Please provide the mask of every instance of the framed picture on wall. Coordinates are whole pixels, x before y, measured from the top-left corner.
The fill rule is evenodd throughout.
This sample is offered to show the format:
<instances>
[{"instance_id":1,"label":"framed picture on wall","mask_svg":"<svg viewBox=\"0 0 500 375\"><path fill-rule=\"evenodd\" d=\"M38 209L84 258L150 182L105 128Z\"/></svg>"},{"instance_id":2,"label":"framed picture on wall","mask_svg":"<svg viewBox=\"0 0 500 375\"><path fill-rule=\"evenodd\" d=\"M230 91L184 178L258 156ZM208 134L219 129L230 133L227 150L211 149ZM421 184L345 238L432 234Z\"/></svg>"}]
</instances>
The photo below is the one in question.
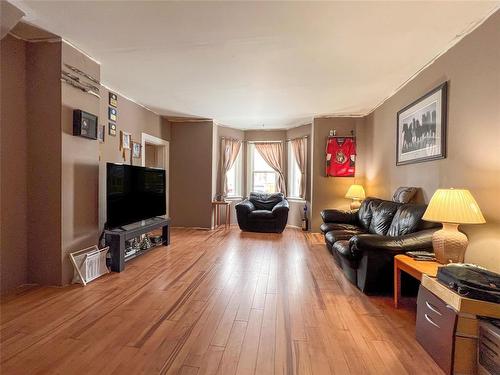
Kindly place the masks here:
<instances>
[{"instance_id":1,"label":"framed picture on wall","mask_svg":"<svg viewBox=\"0 0 500 375\"><path fill-rule=\"evenodd\" d=\"M141 144L137 142L132 142L132 157L135 158L141 158Z\"/></svg>"},{"instance_id":2,"label":"framed picture on wall","mask_svg":"<svg viewBox=\"0 0 500 375\"><path fill-rule=\"evenodd\" d=\"M131 149L131 135L132 134L121 131L120 144L120 148L123 150L127 149Z\"/></svg>"},{"instance_id":3,"label":"framed picture on wall","mask_svg":"<svg viewBox=\"0 0 500 375\"><path fill-rule=\"evenodd\" d=\"M112 123L108 123L108 134L111 136L116 136L117 131L116 126L116 124Z\"/></svg>"},{"instance_id":4,"label":"framed picture on wall","mask_svg":"<svg viewBox=\"0 0 500 375\"><path fill-rule=\"evenodd\" d=\"M116 122L117 120L117 110L116 108L108 107L108 116L109 120Z\"/></svg>"},{"instance_id":5,"label":"framed picture on wall","mask_svg":"<svg viewBox=\"0 0 500 375\"><path fill-rule=\"evenodd\" d=\"M117 94L111 93L110 91L109 96L109 105L115 108L117 107Z\"/></svg>"},{"instance_id":6,"label":"framed picture on wall","mask_svg":"<svg viewBox=\"0 0 500 375\"><path fill-rule=\"evenodd\" d=\"M404 165L446 158L446 133L447 111L447 82L443 83L397 113L397 136L396 165Z\"/></svg>"}]
</instances>

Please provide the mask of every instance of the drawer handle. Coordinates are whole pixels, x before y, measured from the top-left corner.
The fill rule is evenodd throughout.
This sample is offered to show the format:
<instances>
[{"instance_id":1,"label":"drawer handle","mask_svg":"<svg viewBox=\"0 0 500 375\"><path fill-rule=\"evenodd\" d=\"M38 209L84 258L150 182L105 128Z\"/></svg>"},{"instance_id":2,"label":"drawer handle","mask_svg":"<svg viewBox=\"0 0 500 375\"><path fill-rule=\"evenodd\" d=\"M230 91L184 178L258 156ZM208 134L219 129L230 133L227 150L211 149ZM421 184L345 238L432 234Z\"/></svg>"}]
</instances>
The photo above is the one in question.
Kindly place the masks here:
<instances>
[{"instance_id":1,"label":"drawer handle","mask_svg":"<svg viewBox=\"0 0 500 375\"><path fill-rule=\"evenodd\" d=\"M428 322L438 328L440 328L440 326L438 325L433 321L432 320L427 314L424 314L425 317Z\"/></svg>"},{"instance_id":2,"label":"drawer handle","mask_svg":"<svg viewBox=\"0 0 500 375\"><path fill-rule=\"evenodd\" d=\"M441 312L435 307L427 301L425 301L425 303L430 310L441 316L442 316Z\"/></svg>"}]
</instances>

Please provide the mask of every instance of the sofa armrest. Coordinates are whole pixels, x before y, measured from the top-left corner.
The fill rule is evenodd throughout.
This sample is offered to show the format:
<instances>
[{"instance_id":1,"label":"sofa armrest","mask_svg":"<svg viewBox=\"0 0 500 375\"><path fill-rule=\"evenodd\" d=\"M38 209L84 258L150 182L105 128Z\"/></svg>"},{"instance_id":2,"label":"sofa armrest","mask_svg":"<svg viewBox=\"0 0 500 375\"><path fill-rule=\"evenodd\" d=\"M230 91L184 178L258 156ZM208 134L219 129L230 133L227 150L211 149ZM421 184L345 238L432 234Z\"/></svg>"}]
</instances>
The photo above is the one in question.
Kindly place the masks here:
<instances>
[{"instance_id":1,"label":"sofa armrest","mask_svg":"<svg viewBox=\"0 0 500 375\"><path fill-rule=\"evenodd\" d=\"M235 205L235 210L236 208L237 213L247 214L255 210L255 208L254 204L247 199L246 199L241 202Z\"/></svg>"},{"instance_id":2,"label":"sofa armrest","mask_svg":"<svg viewBox=\"0 0 500 375\"><path fill-rule=\"evenodd\" d=\"M282 212L284 211L288 212L289 208L289 204L287 200L283 199L283 200L274 206L272 210L273 215L277 216L278 215Z\"/></svg>"},{"instance_id":3,"label":"sofa armrest","mask_svg":"<svg viewBox=\"0 0 500 375\"><path fill-rule=\"evenodd\" d=\"M372 251L382 251L391 252L395 254L402 253L407 251L428 250L432 249L432 235L437 229L430 229L412 233L405 235L393 237L370 234L363 234L354 236L350 240L351 251L355 252Z\"/></svg>"},{"instance_id":4,"label":"sofa armrest","mask_svg":"<svg viewBox=\"0 0 500 375\"><path fill-rule=\"evenodd\" d=\"M328 223L357 224L357 210L352 211L333 209L326 209L321 211L321 215L323 222Z\"/></svg>"}]
</instances>

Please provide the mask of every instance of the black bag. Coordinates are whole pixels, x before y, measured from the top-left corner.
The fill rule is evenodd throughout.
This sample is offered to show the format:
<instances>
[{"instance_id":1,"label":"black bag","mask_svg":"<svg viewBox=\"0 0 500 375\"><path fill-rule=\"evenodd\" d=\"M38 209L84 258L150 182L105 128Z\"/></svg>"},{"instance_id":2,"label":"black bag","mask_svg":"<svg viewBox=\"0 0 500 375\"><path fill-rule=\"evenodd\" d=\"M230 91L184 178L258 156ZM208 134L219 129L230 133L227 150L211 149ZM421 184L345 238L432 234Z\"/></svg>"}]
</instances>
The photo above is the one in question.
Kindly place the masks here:
<instances>
[{"instance_id":1,"label":"black bag","mask_svg":"<svg viewBox=\"0 0 500 375\"><path fill-rule=\"evenodd\" d=\"M463 297L487 301L496 303L500 303L500 275L498 274L470 264L449 264L438 268L437 277L438 281L455 291Z\"/></svg>"}]
</instances>

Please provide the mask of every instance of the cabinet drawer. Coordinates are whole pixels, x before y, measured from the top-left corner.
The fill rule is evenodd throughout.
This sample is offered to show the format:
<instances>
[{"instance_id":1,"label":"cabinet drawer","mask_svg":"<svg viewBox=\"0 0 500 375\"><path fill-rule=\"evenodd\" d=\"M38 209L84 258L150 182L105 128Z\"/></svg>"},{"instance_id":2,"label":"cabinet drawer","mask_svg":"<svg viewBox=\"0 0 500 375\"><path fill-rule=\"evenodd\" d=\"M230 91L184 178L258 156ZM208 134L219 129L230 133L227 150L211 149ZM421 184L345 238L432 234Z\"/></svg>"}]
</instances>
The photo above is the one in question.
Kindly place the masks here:
<instances>
[{"instance_id":1,"label":"cabinet drawer","mask_svg":"<svg viewBox=\"0 0 500 375\"><path fill-rule=\"evenodd\" d=\"M453 359L454 334L457 318L457 313L449 306L429 291L424 287L420 285L417 302L416 336L417 340L436 362L447 374L451 374Z\"/></svg>"}]
</instances>

